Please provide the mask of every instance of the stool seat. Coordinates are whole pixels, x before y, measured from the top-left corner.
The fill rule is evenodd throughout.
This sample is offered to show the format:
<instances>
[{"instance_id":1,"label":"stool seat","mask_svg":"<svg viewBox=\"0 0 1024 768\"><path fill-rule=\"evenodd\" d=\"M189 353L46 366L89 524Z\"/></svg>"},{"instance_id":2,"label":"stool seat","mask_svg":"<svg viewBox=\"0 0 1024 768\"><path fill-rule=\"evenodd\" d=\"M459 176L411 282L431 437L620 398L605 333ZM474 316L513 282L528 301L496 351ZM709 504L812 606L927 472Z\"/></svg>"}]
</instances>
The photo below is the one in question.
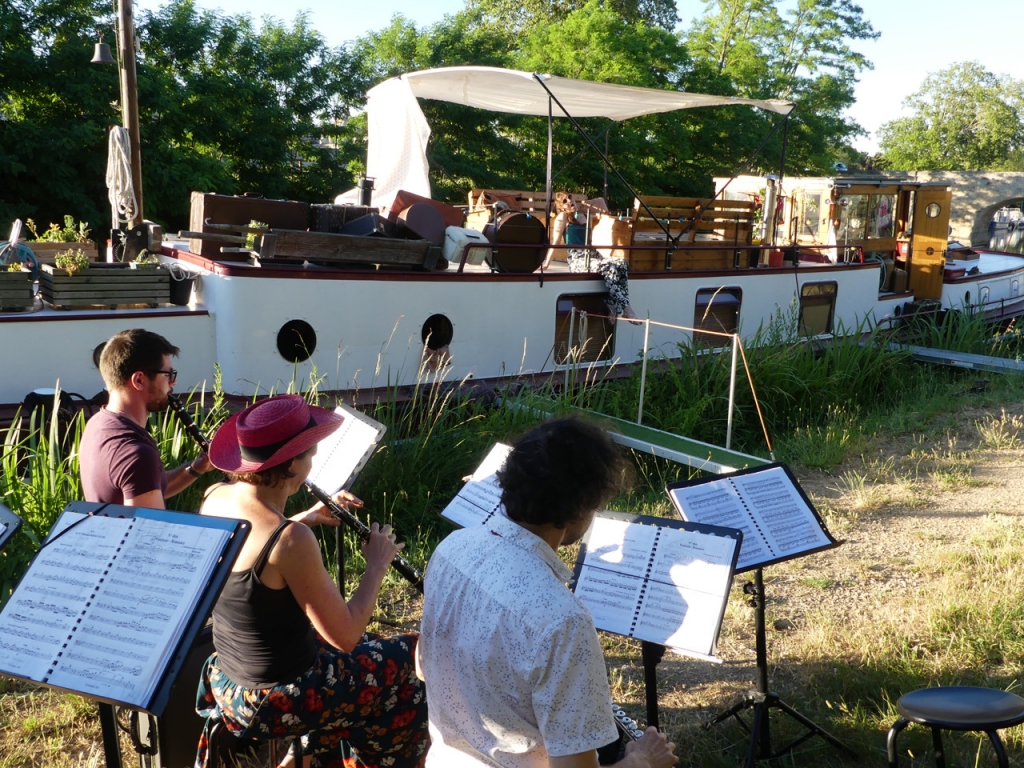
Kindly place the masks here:
<instances>
[{"instance_id":1,"label":"stool seat","mask_svg":"<svg viewBox=\"0 0 1024 768\"><path fill-rule=\"evenodd\" d=\"M992 743L1000 768L1008 768L1008 760L998 730L1024 723L1024 699L1006 691L972 686L951 686L921 689L902 696L896 704L901 716L889 731L887 739L887 755L890 768L898 768L897 739L902 730L911 722L929 727L932 732L935 762L938 768L945 768L945 757L941 736L941 730L984 732Z\"/></svg>"},{"instance_id":2,"label":"stool seat","mask_svg":"<svg viewBox=\"0 0 1024 768\"><path fill-rule=\"evenodd\" d=\"M1000 729L1016 725L1024 721L1024 699L1007 691L971 686L951 686L921 689L902 696L897 703L897 709L904 718L919 724L936 726L948 730L962 730L966 731Z\"/></svg>"}]
</instances>

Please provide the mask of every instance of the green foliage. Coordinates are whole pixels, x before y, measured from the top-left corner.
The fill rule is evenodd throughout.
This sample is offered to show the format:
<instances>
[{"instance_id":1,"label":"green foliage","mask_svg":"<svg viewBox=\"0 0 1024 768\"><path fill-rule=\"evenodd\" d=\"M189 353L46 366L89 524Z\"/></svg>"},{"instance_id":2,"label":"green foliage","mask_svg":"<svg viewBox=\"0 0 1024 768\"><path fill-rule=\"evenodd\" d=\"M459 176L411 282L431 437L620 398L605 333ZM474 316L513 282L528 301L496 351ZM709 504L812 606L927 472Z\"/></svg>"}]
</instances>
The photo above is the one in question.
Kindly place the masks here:
<instances>
[{"instance_id":1,"label":"green foliage","mask_svg":"<svg viewBox=\"0 0 1024 768\"><path fill-rule=\"evenodd\" d=\"M55 254L54 261L57 268L65 271L70 275L74 275L89 268L89 260L83 250L79 249L70 249Z\"/></svg>"},{"instance_id":2,"label":"green foliage","mask_svg":"<svg viewBox=\"0 0 1024 768\"><path fill-rule=\"evenodd\" d=\"M36 242L72 243L88 241L90 232L88 222L80 222L76 224L73 216L64 215L64 227L52 222L49 227L41 236L38 232L34 220L29 217L25 223L26 227L31 233Z\"/></svg>"},{"instance_id":3,"label":"green foliage","mask_svg":"<svg viewBox=\"0 0 1024 768\"><path fill-rule=\"evenodd\" d=\"M1020 170L1020 154L1024 149L1024 82L994 75L977 62L963 62L929 75L918 91L904 101L904 106L913 110L913 114L883 124L879 130L881 161L886 168L908 170Z\"/></svg>"},{"instance_id":4,"label":"green foliage","mask_svg":"<svg viewBox=\"0 0 1024 768\"><path fill-rule=\"evenodd\" d=\"M330 47L300 13L290 27L268 18L257 32L249 16L228 16L198 9L191 0L175 0L154 12L142 12L136 24L141 49L137 62L143 166L143 191L146 215L173 230L186 226L191 190L226 192L259 191L269 196L322 202L354 184L346 165L364 152L361 131L343 125L351 107L360 104L367 85L349 51ZM96 28L113 27L109 4L84 0L14 0L0 5L0 47L5 53L0 75L0 177L10 180L0 204L0 221L31 215L46 220L67 209L91 221L106 221L109 208L105 187L106 125L119 122L117 69L88 65Z\"/></svg>"},{"instance_id":5,"label":"green foliage","mask_svg":"<svg viewBox=\"0 0 1024 768\"><path fill-rule=\"evenodd\" d=\"M703 68L703 80L728 84L729 90L720 90L713 85L709 92L735 93L749 98L789 98L797 104L790 118L787 164L810 173L829 173L838 157L862 129L843 115L854 102L853 91L857 74L872 65L849 45L852 41L876 39L878 35L863 15L863 9L849 0L801 0L780 13L778 0L704 0L705 14L692 23L687 42L691 55ZM782 146L777 142L767 149L761 168L777 168ZM764 136L764 129L754 136Z\"/></svg>"},{"instance_id":6,"label":"green foliage","mask_svg":"<svg viewBox=\"0 0 1024 768\"><path fill-rule=\"evenodd\" d=\"M4 431L0 457L0 501L23 519L24 524L20 532L0 553L0 605L6 602L18 580L67 502L82 498L77 453L68 446L78 446L84 426L84 416L80 413L70 426L70 431L65 437L65 427L58 419L59 391L55 396L49 419L42 424L41 408L30 414L16 414L11 426Z\"/></svg>"}]
</instances>

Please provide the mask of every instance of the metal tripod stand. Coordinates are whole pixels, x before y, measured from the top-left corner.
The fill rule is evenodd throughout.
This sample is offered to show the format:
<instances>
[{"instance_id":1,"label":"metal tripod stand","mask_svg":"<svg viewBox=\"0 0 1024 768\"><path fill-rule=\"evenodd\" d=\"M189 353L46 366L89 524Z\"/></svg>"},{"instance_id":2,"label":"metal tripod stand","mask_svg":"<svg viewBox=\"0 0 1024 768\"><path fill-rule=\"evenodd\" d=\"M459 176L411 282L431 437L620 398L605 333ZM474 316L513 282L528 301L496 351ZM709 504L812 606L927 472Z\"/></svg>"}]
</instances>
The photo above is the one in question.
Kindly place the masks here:
<instances>
[{"instance_id":1,"label":"metal tripod stand","mask_svg":"<svg viewBox=\"0 0 1024 768\"><path fill-rule=\"evenodd\" d=\"M768 678L765 617L765 595L762 568L756 568L753 582L744 585L744 592L751 596L751 604L755 610L757 691L717 716L704 727L709 728L732 717L750 734L750 743L745 764L746 768L753 768L756 761L778 758L814 736L820 736L831 744L856 758L855 753L836 738L785 703L778 694L768 691ZM774 708L791 718L807 729L803 734L778 749L773 751L770 726L770 711ZM746 709L753 709L753 720L750 726L739 714Z\"/></svg>"}]
</instances>

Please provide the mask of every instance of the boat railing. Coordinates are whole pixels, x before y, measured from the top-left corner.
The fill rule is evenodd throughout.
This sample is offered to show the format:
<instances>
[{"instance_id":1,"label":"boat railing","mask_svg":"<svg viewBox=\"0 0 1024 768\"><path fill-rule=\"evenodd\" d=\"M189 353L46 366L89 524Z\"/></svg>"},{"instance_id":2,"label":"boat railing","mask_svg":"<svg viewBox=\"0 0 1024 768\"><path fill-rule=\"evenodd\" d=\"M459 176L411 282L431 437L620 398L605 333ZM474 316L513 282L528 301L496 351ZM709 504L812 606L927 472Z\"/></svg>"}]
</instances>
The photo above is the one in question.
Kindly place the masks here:
<instances>
[{"instance_id":1,"label":"boat railing","mask_svg":"<svg viewBox=\"0 0 1024 768\"><path fill-rule=\"evenodd\" d=\"M471 251L478 249L493 251L497 249L516 251L546 251L550 248L565 254L571 249L587 248L600 254L625 258L630 264L631 271L646 272L691 271L697 269L748 269L770 267L780 268L788 261L792 263L807 262L827 264L865 264L868 260L861 245L738 245L725 241L705 241L676 247L662 243L647 243L628 245L590 245L568 244L548 245L508 243L489 243L471 242L463 246L457 270L458 275L464 273ZM680 265L676 256L690 254L694 263ZM664 265L651 269L652 264ZM513 271L493 268L497 271Z\"/></svg>"}]
</instances>

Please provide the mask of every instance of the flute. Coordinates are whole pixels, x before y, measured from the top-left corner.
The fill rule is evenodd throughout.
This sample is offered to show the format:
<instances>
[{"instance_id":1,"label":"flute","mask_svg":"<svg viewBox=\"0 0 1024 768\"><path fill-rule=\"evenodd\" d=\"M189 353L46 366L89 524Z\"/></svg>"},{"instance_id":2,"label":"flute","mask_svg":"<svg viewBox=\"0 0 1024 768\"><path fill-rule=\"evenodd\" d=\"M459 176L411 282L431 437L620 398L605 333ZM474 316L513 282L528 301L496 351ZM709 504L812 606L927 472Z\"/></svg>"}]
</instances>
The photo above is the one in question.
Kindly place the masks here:
<instances>
[{"instance_id":1,"label":"flute","mask_svg":"<svg viewBox=\"0 0 1024 768\"><path fill-rule=\"evenodd\" d=\"M330 510L332 515L357 533L362 541L367 541L371 533L371 529L354 515L339 504L321 489L306 479L303 483L313 496ZM209 451L210 442L196 424L180 399L172 394L168 394L168 401L185 430L204 451ZM397 571L404 577L421 593L424 591L423 578L419 571L398 554L391 562Z\"/></svg>"}]
</instances>

